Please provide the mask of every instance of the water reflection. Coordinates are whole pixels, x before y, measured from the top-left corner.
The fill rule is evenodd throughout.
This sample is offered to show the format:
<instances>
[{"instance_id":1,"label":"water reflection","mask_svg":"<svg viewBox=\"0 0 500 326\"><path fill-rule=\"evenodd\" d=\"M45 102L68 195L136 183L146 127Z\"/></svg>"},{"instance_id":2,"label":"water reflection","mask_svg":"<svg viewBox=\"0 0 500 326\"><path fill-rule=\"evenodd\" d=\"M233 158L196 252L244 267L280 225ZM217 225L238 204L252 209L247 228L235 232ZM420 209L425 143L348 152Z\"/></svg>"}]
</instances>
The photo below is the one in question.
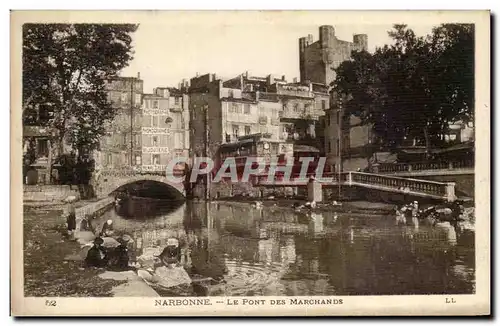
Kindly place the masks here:
<instances>
[{"instance_id":1,"label":"water reflection","mask_svg":"<svg viewBox=\"0 0 500 326\"><path fill-rule=\"evenodd\" d=\"M206 285L195 284L190 292L181 295L334 295L457 293L472 293L474 289L474 242L451 233L449 228L429 226L413 222L403 226L394 226L394 217L371 215L350 215L338 213L301 213L288 209L269 207L256 209L242 203L215 204L187 202L181 206L151 218L122 218L117 211L109 211L101 220L113 219L117 230L131 234L135 240L132 250L136 256L160 254L169 236L180 239L182 265L194 280L208 278L220 281Z\"/></svg>"}]
</instances>

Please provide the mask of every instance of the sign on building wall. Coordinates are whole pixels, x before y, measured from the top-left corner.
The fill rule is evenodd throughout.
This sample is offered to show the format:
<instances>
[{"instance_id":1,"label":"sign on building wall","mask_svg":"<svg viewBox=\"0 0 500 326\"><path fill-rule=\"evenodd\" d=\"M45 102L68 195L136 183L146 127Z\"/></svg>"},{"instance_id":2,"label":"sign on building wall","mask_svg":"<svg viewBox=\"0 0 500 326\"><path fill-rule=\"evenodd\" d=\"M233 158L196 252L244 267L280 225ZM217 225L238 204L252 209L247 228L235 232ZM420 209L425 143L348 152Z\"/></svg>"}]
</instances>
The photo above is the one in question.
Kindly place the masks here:
<instances>
[{"instance_id":1,"label":"sign on building wall","mask_svg":"<svg viewBox=\"0 0 500 326\"><path fill-rule=\"evenodd\" d=\"M167 111L167 109L143 109L143 114L146 115L165 115Z\"/></svg>"},{"instance_id":2,"label":"sign on building wall","mask_svg":"<svg viewBox=\"0 0 500 326\"><path fill-rule=\"evenodd\" d=\"M170 133L169 129L167 128L146 127L145 127L142 127L142 133L145 134L165 134L169 135Z\"/></svg>"},{"instance_id":3,"label":"sign on building wall","mask_svg":"<svg viewBox=\"0 0 500 326\"><path fill-rule=\"evenodd\" d=\"M143 153L170 153L170 149L167 147L143 147L142 150Z\"/></svg>"},{"instance_id":4,"label":"sign on building wall","mask_svg":"<svg viewBox=\"0 0 500 326\"><path fill-rule=\"evenodd\" d=\"M142 165L141 168L142 171L145 172L165 171L166 171L166 165Z\"/></svg>"}]
</instances>

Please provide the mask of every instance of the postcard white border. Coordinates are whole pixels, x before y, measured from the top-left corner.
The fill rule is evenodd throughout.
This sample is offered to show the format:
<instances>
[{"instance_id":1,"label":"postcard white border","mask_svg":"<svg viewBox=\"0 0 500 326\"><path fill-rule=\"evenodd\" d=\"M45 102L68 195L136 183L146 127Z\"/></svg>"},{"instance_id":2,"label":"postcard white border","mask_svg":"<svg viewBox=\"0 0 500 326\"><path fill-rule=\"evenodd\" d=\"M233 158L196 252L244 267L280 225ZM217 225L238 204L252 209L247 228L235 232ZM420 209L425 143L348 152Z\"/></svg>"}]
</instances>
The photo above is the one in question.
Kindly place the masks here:
<instances>
[{"instance_id":1,"label":"postcard white border","mask_svg":"<svg viewBox=\"0 0 500 326\"><path fill-rule=\"evenodd\" d=\"M11 302L13 315L39 315L62 316L88 315L179 316L228 316L256 315L267 316L374 315L482 315L490 313L490 15L489 11L343 11L335 12L317 11L270 11L266 12L250 11L197 12L161 11L13 11L11 15ZM57 307L45 306L45 298L25 298L23 286L23 243L21 166L21 143L22 137L21 114L21 25L26 22L68 22L139 23L145 19L178 24L195 21L204 25L239 23L243 22L280 24L292 21L296 24L319 25L324 23L349 24L358 21L363 24L381 24L389 22L403 22L409 25L423 23L436 25L445 22L467 22L476 24L476 172L475 176L476 224L476 295L374 296L349 296L309 297L315 299L326 298L343 300L343 304L327 306L317 305L289 305L230 306L223 304L216 304L215 300L232 299L212 297L213 306L155 306L155 298L57 298ZM283 299L288 301L293 297L251 297L250 299L272 300ZM455 304L446 303L447 299L454 298ZM234 297L240 301L244 297Z\"/></svg>"}]
</instances>

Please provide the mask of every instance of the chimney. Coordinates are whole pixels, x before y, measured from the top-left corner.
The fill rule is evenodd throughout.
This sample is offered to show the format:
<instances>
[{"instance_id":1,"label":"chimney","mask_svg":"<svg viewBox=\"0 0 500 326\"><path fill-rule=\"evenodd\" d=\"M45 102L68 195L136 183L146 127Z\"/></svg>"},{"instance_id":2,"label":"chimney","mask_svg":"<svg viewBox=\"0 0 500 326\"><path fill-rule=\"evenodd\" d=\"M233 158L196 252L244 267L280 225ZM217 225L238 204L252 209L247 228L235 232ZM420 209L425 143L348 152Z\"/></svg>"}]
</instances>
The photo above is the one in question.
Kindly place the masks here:
<instances>
[{"instance_id":1,"label":"chimney","mask_svg":"<svg viewBox=\"0 0 500 326\"><path fill-rule=\"evenodd\" d=\"M137 79L140 79L140 72L138 72L137 75Z\"/></svg>"},{"instance_id":2,"label":"chimney","mask_svg":"<svg viewBox=\"0 0 500 326\"><path fill-rule=\"evenodd\" d=\"M199 73L197 71L196 73L196 77L199 77Z\"/></svg>"},{"instance_id":3,"label":"chimney","mask_svg":"<svg viewBox=\"0 0 500 326\"><path fill-rule=\"evenodd\" d=\"M313 36L312 34L308 34L307 39L307 45L309 45L313 43Z\"/></svg>"},{"instance_id":4,"label":"chimney","mask_svg":"<svg viewBox=\"0 0 500 326\"><path fill-rule=\"evenodd\" d=\"M286 81L286 76L284 75L282 75L282 80L285 81Z\"/></svg>"},{"instance_id":5,"label":"chimney","mask_svg":"<svg viewBox=\"0 0 500 326\"><path fill-rule=\"evenodd\" d=\"M268 86L270 86L274 84L275 83L275 79L273 75L271 74L267 76L266 81Z\"/></svg>"},{"instance_id":6,"label":"chimney","mask_svg":"<svg viewBox=\"0 0 500 326\"><path fill-rule=\"evenodd\" d=\"M245 71L245 75L244 73L245 78L248 78L248 71Z\"/></svg>"},{"instance_id":7,"label":"chimney","mask_svg":"<svg viewBox=\"0 0 500 326\"><path fill-rule=\"evenodd\" d=\"M293 83L297 83L297 77L294 77L293 79Z\"/></svg>"}]
</instances>

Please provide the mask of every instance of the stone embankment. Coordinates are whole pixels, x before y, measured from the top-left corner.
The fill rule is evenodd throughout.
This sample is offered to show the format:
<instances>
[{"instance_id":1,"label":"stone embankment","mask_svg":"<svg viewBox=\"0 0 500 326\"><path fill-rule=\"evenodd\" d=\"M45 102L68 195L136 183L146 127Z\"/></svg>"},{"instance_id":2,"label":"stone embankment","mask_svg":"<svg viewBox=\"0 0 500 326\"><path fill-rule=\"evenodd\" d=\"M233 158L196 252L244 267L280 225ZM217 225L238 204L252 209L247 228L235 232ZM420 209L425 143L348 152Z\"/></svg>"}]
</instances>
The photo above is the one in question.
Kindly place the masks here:
<instances>
[{"instance_id":1,"label":"stone embankment","mask_svg":"<svg viewBox=\"0 0 500 326\"><path fill-rule=\"evenodd\" d=\"M23 185L23 200L29 202L54 202L61 201L65 198L70 196L74 196L78 199L80 195L77 186L63 185Z\"/></svg>"},{"instance_id":2,"label":"stone embankment","mask_svg":"<svg viewBox=\"0 0 500 326\"><path fill-rule=\"evenodd\" d=\"M111 207L114 203L114 199L110 197L106 197L94 202L87 203L86 205L76 208L76 210L77 230L81 223L79 223L84 217L91 218L95 218L101 215Z\"/></svg>"}]
</instances>

